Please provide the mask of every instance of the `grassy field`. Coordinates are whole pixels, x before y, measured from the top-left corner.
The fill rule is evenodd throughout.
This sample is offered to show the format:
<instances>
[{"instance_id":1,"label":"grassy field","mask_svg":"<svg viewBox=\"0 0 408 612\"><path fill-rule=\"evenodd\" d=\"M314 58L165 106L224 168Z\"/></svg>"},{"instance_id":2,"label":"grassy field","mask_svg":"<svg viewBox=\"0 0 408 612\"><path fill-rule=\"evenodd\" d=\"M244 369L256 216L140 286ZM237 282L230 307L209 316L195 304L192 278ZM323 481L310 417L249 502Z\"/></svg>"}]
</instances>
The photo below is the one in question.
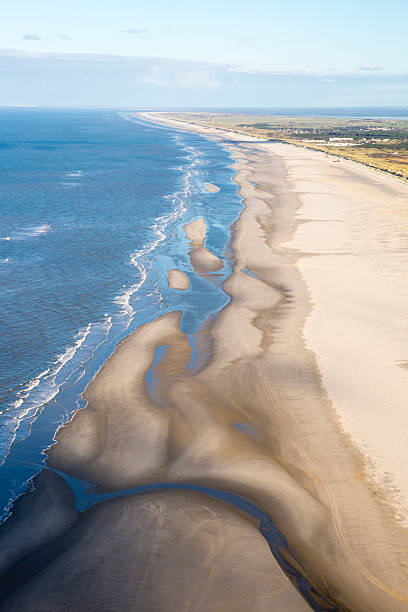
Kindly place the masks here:
<instances>
[{"instance_id":1,"label":"grassy field","mask_svg":"<svg viewBox=\"0 0 408 612\"><path fill-rule=\"evenodd\" d=\"M408 122L400 119L388 119L380 118L372 119L356 118L292 117L265 115L202 113L162 113L172 118L201 125L207 127L230 130L236 133L247 134L271 140L286 142L322 151L359 162L364 164L393 174L408 181Z\"/></svg>"}]
</instances>

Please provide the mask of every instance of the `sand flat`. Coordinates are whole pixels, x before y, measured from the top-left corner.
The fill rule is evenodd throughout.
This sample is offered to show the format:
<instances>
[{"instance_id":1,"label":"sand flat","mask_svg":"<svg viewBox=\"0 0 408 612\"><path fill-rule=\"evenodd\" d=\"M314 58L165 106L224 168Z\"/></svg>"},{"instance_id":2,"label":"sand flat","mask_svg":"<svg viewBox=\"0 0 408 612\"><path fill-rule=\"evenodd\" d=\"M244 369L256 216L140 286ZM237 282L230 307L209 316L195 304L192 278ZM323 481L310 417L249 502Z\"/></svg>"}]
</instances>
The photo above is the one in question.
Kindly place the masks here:
<instances>
[{"instance_id":1,"label":"sand flat","mask_svg":"<svg viewBox=\"0 0 408 612\"><path fill-rule=\"evenodd\" d=\"M402 430L402 415L396 406L406 391L399 376L407 372L402 349L405 331L404 254L405 235L404 214L406 188L395 181L354 167L303 149L249 139L233 144L231 133L218 130L212 136L227 141L237 165L236 181L246 204L233 233L234 270L223 287L232 299L225 309L200 331L200 342L213 349L199 372L190 370L191 346L179 327L180 313L169 313L140 328L120 344L85 392L88 405L57 433L57 444L49 450L49 465L97 484L105 491L154 482L200 485L238 494L260 507L283 533L301 561L300 571L316 591L336 604L319 608L360 612L402 612L408 609L408 530L397 522L398 505L387 495L386 482L380 487L366 466L372 455L346 425L345 401L354 403L354 428L369 433L368 417L373 410L376 453L391 449L387 439L388 414L396 407L395 417ZM50 568L12 595L5 609L24 609L44 587L46 600L62 579L66 608L78 603L77 578L85 576L96 599L102 582L105 596L117 605L116 594L143 607L174 586L173 570L182 572L181 586L191 593L185 572L193 566L189 550L183 545L170 559L160 547L166 522L180 535L196 534L196 513L184 495L175 495L167 516L157 498L151 501L155 521L136 537L141 516L139 500L108 502L86 514L86 534L98 533L96 541L78 538L80 526L67 536L67 548ZM237 538L229 538L211 578L203 578L201 593L209 593L208 604L218 609L238 608L231 591L221 603L217 579L222 581ZM131 578L105 585L104 566L92 563L95 545L102 553L112 549L117 567L137 567L148 578L133 583ZM193 252L204 249L205 222L198 220L184 227ZM219 502L211 508L235 534L235 520ZM264 609L247 581L245 609ZM294 610L299 603L288 588L290 600L277 600L276 610ZM154 368L152 385L146 383L158 346L167 348ZM163 123L212 135L210 130L160 119ZM197 555L200 578L208 563ZM191 259L197 274L205 274L205 267ZM263 564L262 553L256 549L254 560ZM123 546L123 541L141 542L140 546ZM396 458L403 459L402 450L395 444ZM167 609L179 611L178 600ZM240 576L240 569L234 566L233 575ZM380 396L384 377L386 393ZM205 609L203 599L195 609ZM83 571L75 571L79 559Z\"/></svg>"},{"instance_id":2,"label":"sand flat","mask_svg":"<svg viewBox=\"0 0 408 612\"><path fill-rule=\"evenodd\" d=\"M265 541L254 525L232 509L203 495L190 492L168 492L115 499L101 504L83 514L75 527L59 542L59 555L2 605L4 612L74 610L78 612L101 611L113 611L180 612L184 610L222 610L226 612L271 612L307 612L310 608L293 588L273 558Z\"/></svg>"}]
</instances>

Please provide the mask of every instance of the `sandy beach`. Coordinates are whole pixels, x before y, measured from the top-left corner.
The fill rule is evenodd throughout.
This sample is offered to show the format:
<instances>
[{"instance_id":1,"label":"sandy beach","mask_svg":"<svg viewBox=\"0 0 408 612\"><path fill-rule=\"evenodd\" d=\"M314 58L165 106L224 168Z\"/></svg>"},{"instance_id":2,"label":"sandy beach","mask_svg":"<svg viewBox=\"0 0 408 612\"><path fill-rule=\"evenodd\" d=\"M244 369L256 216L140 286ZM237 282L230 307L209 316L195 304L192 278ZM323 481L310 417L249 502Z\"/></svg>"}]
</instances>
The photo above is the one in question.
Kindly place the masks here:
<instances>
[{"instance_id":1,"label":"sandy beach","mask_svg":"<svg viewBox=\"0 0 408 612\"><path fill-rule=\"evenodd\" d=\"M56 443L48 451L48 470L35 481L34 492L20 499L12 522L0 527L1 561L6 572L1 586L4 610L164 610L282 611L339 610L361 612L398 612L408 610L408 473L406 457L406 402L408 398L408 257L408 186L386 175L313 151L185 124L145 113L144 119L202 133L229 146L237 172L235 176L245 207L233 229L234 270L223 287L232 300L213 321L206 323L196 336L202 367L190 369L192 347L180 327L180 312L171 312L138 329L121 342L84 393L87 404L56 434ZM98 491L115 493L151 483L201 485L241 496L268 515L290 546L282 552L293 571L283 571L271 553L257 522L241 509L194 491L159 491L107 499L78 515L62 474L98 486ZM183 227L190 244L190 260L195 274L210 278L223 264L205 245L206 227L202 218ZM52 521L22 542L14 537L17 530L29 534L45 503L53 507ZM168 281L177 289L188 289L187 280L173 269ZM300 574L307 585L308 603L298 593ZM150 371L154 385L145 384ZM37 503L27 503L33 494Z\"/></svg>"}]
</instances>

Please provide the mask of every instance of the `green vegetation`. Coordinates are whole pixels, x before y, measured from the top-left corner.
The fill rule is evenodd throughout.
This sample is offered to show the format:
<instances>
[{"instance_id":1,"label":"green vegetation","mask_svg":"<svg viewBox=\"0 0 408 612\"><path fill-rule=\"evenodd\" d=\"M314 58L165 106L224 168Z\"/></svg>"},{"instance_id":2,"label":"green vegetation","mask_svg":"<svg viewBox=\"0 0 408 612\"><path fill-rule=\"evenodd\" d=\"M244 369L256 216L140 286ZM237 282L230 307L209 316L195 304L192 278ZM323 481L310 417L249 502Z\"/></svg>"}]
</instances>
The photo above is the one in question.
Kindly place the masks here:
<instances>
[{"instance_id":1,"label":"green vegetation","mask_svg":"<svg viewBox=\"0 0 408 612\"><path fill-rule=\"evenodd\" d=\"M408 180L408 121L382 118L371 119L359 118L290 117L265 115L203 113L171 113L172 118L217 129L231 130L236 133L248 134L274 141L286 142L318 150L351 160L391 173Z\"/></svg>"}]
</instances>

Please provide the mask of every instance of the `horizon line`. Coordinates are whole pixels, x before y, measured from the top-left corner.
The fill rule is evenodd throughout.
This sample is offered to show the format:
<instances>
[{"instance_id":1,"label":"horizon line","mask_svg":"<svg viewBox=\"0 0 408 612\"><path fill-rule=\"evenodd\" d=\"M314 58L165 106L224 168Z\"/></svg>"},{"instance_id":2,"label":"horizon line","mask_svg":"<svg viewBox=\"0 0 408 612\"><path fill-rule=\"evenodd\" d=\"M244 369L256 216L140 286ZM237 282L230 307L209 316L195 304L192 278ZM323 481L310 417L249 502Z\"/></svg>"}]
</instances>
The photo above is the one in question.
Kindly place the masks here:
<instances>
[{"instance_id":1,"label":"horizon line","mask_svg":"<svg viewBox=\"0 0 408 612\"><path fill-rule=\"evenodd\" d=\"M255 106L170 106L163 107L155 106L148 106L138 107L134 106L108 105L66 105L44 104L40 105L28 104L0 104L0 109L7 108L40 108L83 109L102 109L148 111L148 110L157 111L189 110L222 109L238 110L247 109L291 110L306 109L318 110L360 109L408 109L408 105L358 105L336 106L304 106L267 106L263 105Z\"/></svg>"}]
</instances>

